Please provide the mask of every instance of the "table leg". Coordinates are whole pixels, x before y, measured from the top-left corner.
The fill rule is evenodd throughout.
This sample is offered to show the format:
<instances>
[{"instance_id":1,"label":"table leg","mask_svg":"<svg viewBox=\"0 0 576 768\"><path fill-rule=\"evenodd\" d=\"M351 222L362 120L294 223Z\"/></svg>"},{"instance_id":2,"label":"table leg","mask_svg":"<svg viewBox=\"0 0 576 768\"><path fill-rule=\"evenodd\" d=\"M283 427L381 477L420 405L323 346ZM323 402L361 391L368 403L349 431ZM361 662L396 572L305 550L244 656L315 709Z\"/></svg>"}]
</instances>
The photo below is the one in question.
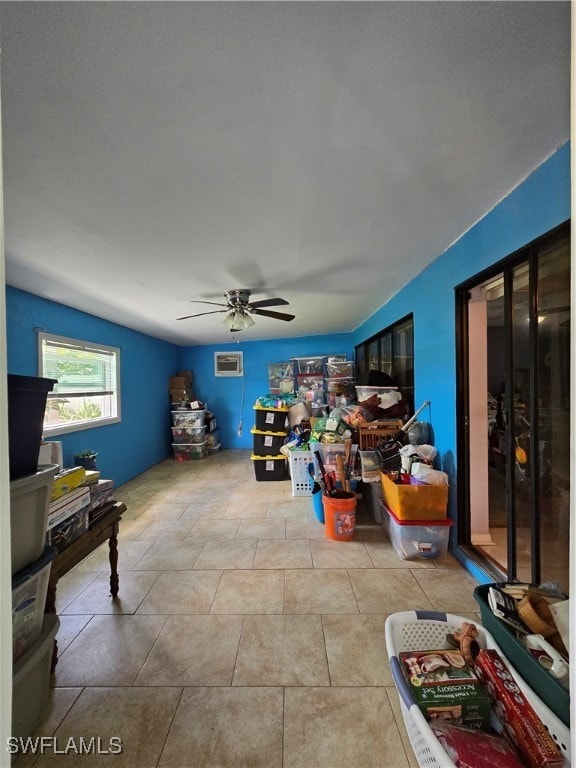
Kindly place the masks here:
<instances>
[{"instance_id":1,"label":"table leg","mask_svg":"<svg viewBox=\"0 0 576 768\"><path fill-rule=\"evenodd\" d=\"M117 540L117 535L114 533L109 540L109 558L111 575L110 576L110 593L113 598L117 597L119 589L119 578L117 570L118 557Z\"/></svg>"}]
</instances>

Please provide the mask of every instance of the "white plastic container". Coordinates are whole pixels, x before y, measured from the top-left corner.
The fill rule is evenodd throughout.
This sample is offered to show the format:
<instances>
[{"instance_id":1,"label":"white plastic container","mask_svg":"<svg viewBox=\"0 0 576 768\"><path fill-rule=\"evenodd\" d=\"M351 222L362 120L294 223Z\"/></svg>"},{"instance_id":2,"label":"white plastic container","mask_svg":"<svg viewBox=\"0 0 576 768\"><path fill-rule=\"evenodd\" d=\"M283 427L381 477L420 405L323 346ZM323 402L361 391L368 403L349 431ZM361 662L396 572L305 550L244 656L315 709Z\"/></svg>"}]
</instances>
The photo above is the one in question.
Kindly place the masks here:
<instances>
[{"instance_id":1,"label":"white plastic container","mask_svg":"<svg viewBox=\"0 0 576 768\"><path fill-rule=\"evenodd\" d=\"M184 443L172 444L174 458L178 461L184 461L195 460L204 458L206 451L206 441L200 443L182 444Z\"/></svg>"},{"instance_id":2,"label":"white plastic container","mask_svg":"<svg viewBox=\"0 0 576 768\"><path fill-rule=\"evenodd\" d=\"M11 545L11 558L12 576L41 557L45 544L49 506L54 476L58 470L58 465L39 466L37 473L19 478L10 482Z\"/></svg>"},{"instance_id":3,"label":"white plastic container","mask_svg":"<svg viewBox=\"0 0 576 768\"><path fill-rule=\"evenodd\" d=\"M383 528L397 553L401 559L410 560L419 558L432 559L446 556L448 545L450 528L453 523L452 519L419 521L407 520L399 520L394 513L381 502L383 510Z\"/></svg>"},{"instance_id":4,"label":"white plastic container","mask_svg":"<svg viewBox=\"0 0 576 768\"><path fill-rule=\"evenodd\" d=\"M177 427L182 426L203 426L205 422L206 409L200 409L198 410L184 410L172 411L173 426Z\"/></svg>"},{"instance_id":5,"label":"white plastic container","mask_svg":"<svg viewBox=\"0 0 576 768\"><path fill-rule=\"evenodd\" d=\"M367 400L374 395L387 394L385 393L397 391L399 387L385 386L387 387L377 386L365 386L355 385L356 395L359 402Z\"/></svg>"},{"instance_id":6,"label":"white plastic container","mask_svg":"<svg viewBox=\"0 0 576 768\"><path fill-rule=\"evenodd\" d=\"M31 736L43 720L49 694L51 662L54 648L54 642L60 623L58 617L54 614L44 614L42 623L41 632L38 638L14 665L13 670L12 709L12 725L10 733L14 737L25 739Z\"/></svg>"},{"instance_id":7,"label":"white plastic container","mask_svg":"<svg viewBox=\"0 0 576 768\"><path fill-rule=\"evenodd\" d=\"M172 427L173 443L177 444L184 443L189 444L202 443L206 440L205 436L206 426L191 426L187 425L185 426Z\"/></svg>"},{"instance_id":8,"label":"white plastic container","mask_svg":"<svg viewBox=\"0 0 576 768\"><path fill-rule=\"evenodd\" d=\"M29 566L17 573L12 579L12 609L13 661L17 661L40 636L52 560L58 554L54 547L47 545L44 549L42 556Z\"/></svg>"}]
</instances>

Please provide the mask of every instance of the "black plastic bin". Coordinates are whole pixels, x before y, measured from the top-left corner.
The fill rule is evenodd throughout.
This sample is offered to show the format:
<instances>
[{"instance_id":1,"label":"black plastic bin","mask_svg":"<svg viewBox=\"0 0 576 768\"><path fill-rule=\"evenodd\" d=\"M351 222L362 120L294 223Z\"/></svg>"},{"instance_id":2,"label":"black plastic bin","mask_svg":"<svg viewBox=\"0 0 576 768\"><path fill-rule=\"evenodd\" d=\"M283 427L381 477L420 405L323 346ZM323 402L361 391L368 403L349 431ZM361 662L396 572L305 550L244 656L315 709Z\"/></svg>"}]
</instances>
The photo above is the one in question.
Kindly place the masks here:
<instances>
[{"instance_id":1,"label":"black plastic bin","mask_svg":"<svg viewBox=\"0 0 576 768\"><path fill-rule=\"evenodd\" d=\"M10 480L14 480L27 475L34 474L38 468L38 458L42 437L44 417L48 392L52 391L58 380L35 377L8 374L8 408Z\"/></svg>"}]
</instances>

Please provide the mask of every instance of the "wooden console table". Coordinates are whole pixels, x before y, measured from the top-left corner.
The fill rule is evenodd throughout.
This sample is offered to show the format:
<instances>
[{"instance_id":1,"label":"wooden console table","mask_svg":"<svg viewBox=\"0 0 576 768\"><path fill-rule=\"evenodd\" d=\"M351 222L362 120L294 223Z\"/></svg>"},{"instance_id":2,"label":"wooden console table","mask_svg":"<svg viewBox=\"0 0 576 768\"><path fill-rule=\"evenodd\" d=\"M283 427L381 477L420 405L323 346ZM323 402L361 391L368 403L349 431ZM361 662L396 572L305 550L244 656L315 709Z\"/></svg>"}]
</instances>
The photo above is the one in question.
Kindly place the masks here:
<instances>
[{"instance_id":1,"label":"wooden console table","mask_svg":"<svg viewBox=\"0 0 576 768\"><path fill-rule=\"evenodd\" d=\"M49 581L45 607L45 613L56 613L56 593L58 580L91 553L104 542L108 540L109 544L110 579L110 593L113 599L117 597L119 589L119 579L117 569L118 558L117 539L121 517L126 510L125 503L112 501L104 506L96 518L91 522L89 530L56 555L51 564ZM52 661L51 671L54 671L58 657L57 644L55 640Z\"/></svg>"}]
</instances>

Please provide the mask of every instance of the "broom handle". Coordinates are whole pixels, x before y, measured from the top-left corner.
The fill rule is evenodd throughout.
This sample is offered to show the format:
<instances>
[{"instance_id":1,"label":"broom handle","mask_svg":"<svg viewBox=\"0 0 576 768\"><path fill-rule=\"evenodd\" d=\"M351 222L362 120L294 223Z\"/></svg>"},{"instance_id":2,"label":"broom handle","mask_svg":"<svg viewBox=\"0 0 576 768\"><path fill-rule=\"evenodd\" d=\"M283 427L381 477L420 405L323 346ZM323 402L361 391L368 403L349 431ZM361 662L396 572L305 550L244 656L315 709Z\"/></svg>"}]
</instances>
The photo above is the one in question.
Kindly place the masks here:
<instances>
[{"instance_id":1,"label":"broom handle","mask_svg":"<svg viewBox=\"0 0 576 768\"><path fill-rule=\"evenodd\" d=\"M414 414L401 428L397 434L396 432L395 439L396 439L406 432L410 425L415 421L418 416L426 407L430 405L430 401L424 401L423 403Z\"/></svg>"}]
</instances>

